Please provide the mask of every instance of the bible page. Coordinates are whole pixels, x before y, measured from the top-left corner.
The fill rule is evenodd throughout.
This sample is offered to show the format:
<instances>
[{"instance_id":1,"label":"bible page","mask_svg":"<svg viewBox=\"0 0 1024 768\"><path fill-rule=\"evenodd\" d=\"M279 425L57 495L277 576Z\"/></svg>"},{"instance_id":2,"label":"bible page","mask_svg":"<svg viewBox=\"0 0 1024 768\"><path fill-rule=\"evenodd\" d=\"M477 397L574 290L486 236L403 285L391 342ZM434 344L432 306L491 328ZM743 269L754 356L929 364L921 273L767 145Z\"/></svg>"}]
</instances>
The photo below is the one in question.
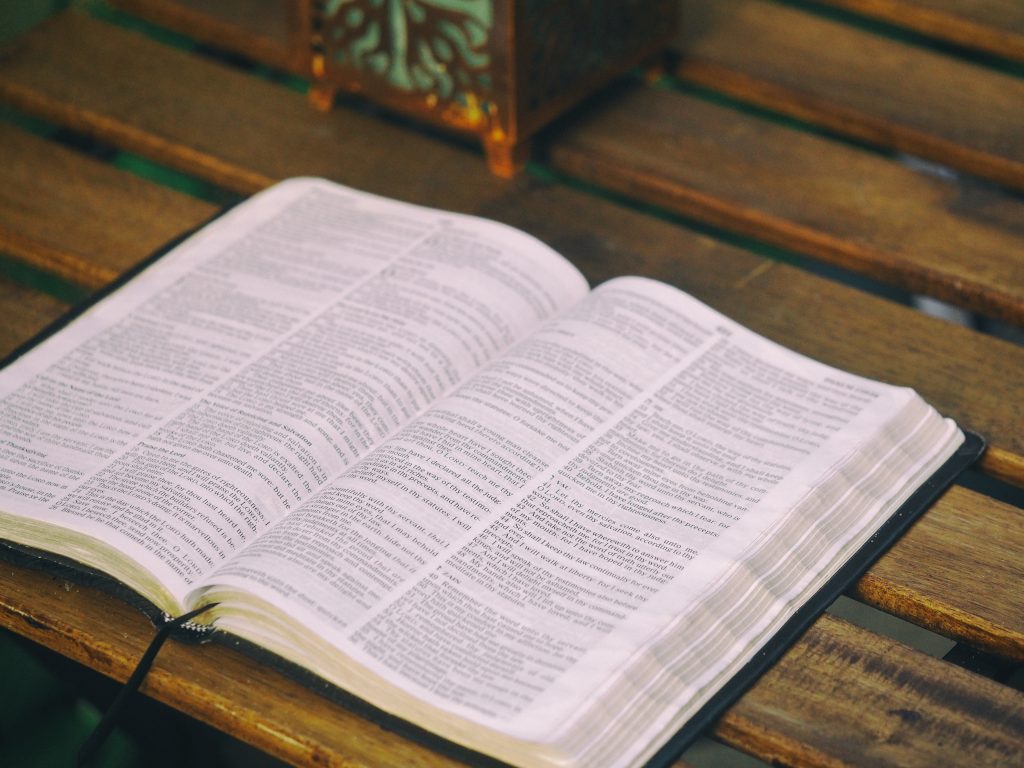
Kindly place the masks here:
<instances>
[{"instance_id":1,"label":"bible page","mask_svg":"<svg viewBox=\"0 0 1024 768\"><path fill-rule=\"evenodd\" d=\"M549 324L414 421L211 579L212 584L247 589L313 630L369 670L367 676L322 662L316 670L380 704L372 680L382 680L451 715L439 720L420 709L423 724L480 749L471 723L483 724L514 738L549 744L584 764L644 760L704 700L811 594L960 443L960 432L911 392L837 371L765 340L672 288L639 278L622 278L599 287L573 311ZM276 650L303 663L299 646L283 641ZM247 625L226 615L217 625L245 634Z\"/></svg>"},{"instance_id":2,"label":"bible page","mask_svg":"<svg viewBox=\"0 0 1024 768\"><path fill-rule=\"evenodd\" d=\"M586 293L585 280L565 260L531 237L503 225L386 200L319 180L296 179L278 185L219 218L0 373L0 506L4 537L40 545L36 521L66 527L62 553L109 571L117 564L95 562L97 542L104 542L145 566L178 603L199 578L238 552L256 536L477 368ZM167 594L154 601L169 611Z\"/></svg>"},{"instance_id":3,"label":"bible page","mask_svg":"<svg viewBox=\"0 0 1024 768\"><path fill-rule=\"evenodd\" d=\"M451 637L448 647L422 647L413 631L408 643L390 644L391 620L385 607L423 578L429 579L413 589L417 597L431 582L457 542L486 529L528 485L560 463L669 368L704 345L715 335L714 325L679 310L678 291L647 280L609 282L499 357L386 441L205 580L189 602L221 602L214 612L216 626L250 639L302 663L291 643L264 631L272 622L253 624L237 593L256 596L289 617L282 626L300 625L340 648L372 656L386 651L393 662L406 668L419 667L427 676L442 668L458 669L464 652L487 646L478 635L467 633L464 649ZM323 673L323 654L309 650L311 668ZM424 610L456 610L438 600L425 600ZM475 695L479 704L495 694L484 686ZM532 637L524 627L521 641L541 643L541 633ZM505 558L499 547L490 556Z\"/></svg>"}]
</instances>

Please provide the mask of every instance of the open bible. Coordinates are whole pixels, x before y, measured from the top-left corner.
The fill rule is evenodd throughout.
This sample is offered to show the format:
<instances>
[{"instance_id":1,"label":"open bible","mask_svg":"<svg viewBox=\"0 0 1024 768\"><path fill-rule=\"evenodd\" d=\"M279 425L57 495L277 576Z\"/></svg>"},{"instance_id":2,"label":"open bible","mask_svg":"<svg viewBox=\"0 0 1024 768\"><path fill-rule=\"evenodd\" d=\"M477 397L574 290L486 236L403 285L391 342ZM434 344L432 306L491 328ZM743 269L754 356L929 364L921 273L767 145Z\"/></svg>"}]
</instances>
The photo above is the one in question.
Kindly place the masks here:
<instances>
[{"instance_id":1,"label":"open bible","mask_svg":"<svg viewBox=\"0 0 1024 768\"><path fill-rule=\"evenodd\" d=\"M835 370L761 338L673 287L640 277L617 277L592 290L570 263L534 238L498 223L398 203L311 178L277 184L216 219L0 372L0 538L102 570L171 617L216 602L199 621L284 658L385 711L472 750L521 765L638 765L648 760L727 687L890 523L898 509L961 449L965 435L912 391Z\"/></svg>"}]
</instances>

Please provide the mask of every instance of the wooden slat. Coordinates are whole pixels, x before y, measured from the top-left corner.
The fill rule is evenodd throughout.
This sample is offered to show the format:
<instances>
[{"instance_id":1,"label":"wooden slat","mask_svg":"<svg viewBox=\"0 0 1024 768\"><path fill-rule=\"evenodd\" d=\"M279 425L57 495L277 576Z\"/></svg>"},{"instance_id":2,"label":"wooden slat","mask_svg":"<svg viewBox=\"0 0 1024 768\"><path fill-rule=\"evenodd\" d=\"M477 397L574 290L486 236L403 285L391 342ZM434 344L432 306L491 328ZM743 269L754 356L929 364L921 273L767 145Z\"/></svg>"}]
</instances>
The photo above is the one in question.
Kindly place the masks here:
<instances>
[{"instance_id":1,"label":"wooden slat","mask_svg":"<svg viewBox=\"0 0 1024 768\"><path fill-rule=\"evenodd\" d=\"M850 10L949 42L988 53L1024 62L1024 4L1016 0L817 0L821 3Z\"/></svg>"},{"instance_id":2,"label":"wooden slat","mask_svg":"<svg viewBox=\"0 0 1024 768\"><path fill-rule=\"evenodd\" d=\"M217 207L155 185L0 122L0 145L5 159L0 165L0 206L8 212L0 218L0 251L24 260L68 280L93 289L104 286L139 261L140 255L153 251L176 236L214 215Z\"/></svg>"},{"instance_id":3,"label":"wooden slat","mask_svg":"<svg viewBox=\"0 0 1024 768\"><path fill-rule=\"evenodd\" d=\"M805 635L800 642L725 715L714 731L720 738L773 764L800 766L918 766L925 768L942 765L1003 766L1024 764L1024 694L944 663L835 618L823 617Z\"/></svg>"},{"instance_id":4,"label":"wooden slat","mask_svg":"<svg viewBox=\"0 0 1024 768\"><path fill-rule=\"evenodd\" d=\"M923 520L859 585L860 596L885 609L993 653L1024 660L1024 574L1011 553L1024 550L1024 514L964 489L953 489ZM629 270L678 282L718 304L726 303L734 311L746 304L762 305L756 286L765 261L669 225L650 223L643 217L564 189L537 189L503 202L496 214L539 235L567 254L596 282L618 274L627 260ZM0 219L16 232L21 225L34 229L45 217L52 233L48 248L69 253L88 265L96 252L97 270L114 271L101 246L111 221L124 221L129 229L144 229L147 219L166 228L176 225L187 231L208 216L208 206L110 168L106 168L85 157L56 148L39 139L21 138L10 128L6 145L19 147L21 156L44 178L56 179L56 171L79 181L60 195L60 205L46 205L46 196L0 197ZM122 269L145 257L151 249L145 231L127 239L118 264ZM840 318L859 297L842 289L827 300ZM866 340L865 345L847 345L863 356L854 363L890 356ZM572 212L589 206L600 225L571 226ZM1001 531L998 543L976 533L986 525ZM918 319L916 314L903 309L890 320L902 324L902 316ZM104 200L105 216L95 216L96 200ZM938 323L923 317L923 328L942 329ZM963 344L974 335L963 331L953 344ZM966 548L960 541L969 530L973 544ZM113 193L122 182L132 195ZM874 344L889 344L887 335ZM31 213L26 219L22 209L27 206ZM44 210L32 209L41 200ZM798 293L793 303L804 302ZM9 313L18 313L12 302ZM703 275L697 281L687 275Z\"/></svg>"},{"instance_id":5,"label":"wooden slat","mask_svg":"<svg viewBox=\"0 0 1024 768\"><path fill-rule=\"evenodd\" d=\"M1024 523L1024 511L955 486L857 583L856 595L870 604L911 619L939 633L1024 663Z\"/></svg>"},{"instance_id":6,"label":"wooden slat","mask_svg":"<svg viewBox=\"0 0 1024 768\"><path fill-rule=\"evenodd\" d=\"M490 177L479 158L448 144L346 110L322 116L307 109L301 95L75 14L62 16L24 39L22 49L0 64L0 96L28 110L239 191L252 191L285 176L315 174L402 199L485 215L523 225L592 271L590 277L633 271L632 265L650 258L650 268L756 330L822 360L867 375L913 386L945 413L985 435L991 444L982 465L995 475L1024 485L1024 405L1018 395L1024 388L1024 349L956 328L822 280L731 251L727 258L701 249L689 252L680 240L680 229L568 192L523 196L527 181L504 182ZM863 337L851 341L850 326L856 326ZM136 59L147 64L141 70L130 65Z\"/></svg>"},{"instance_id":7,"label":"wooden slat","mask_svg":"<svg viewBox=\"0 0 1024 768\"><path fill-rule=\"evenodd\" d=\"M0 265L0 359L4 358L15 349L41 331L48 325L62 315L68 309L67 305L47 295L15 282L2 274L2 265Z\"/></svg>"},{"instance_id":8,"label":"wooden slat","mask_svg":"<svg viewBox=\"0 0 1024 768\"><path fill-rule=\"evenodd\" d=\"M1005 765L1024 758L1024 695L840 621L825 616L724 717L715 730L722 739L753 754L792 765L935 765L968 754L973 765ZM451 760L364 719L297 684L267 666L222 645L187 646L171 641L161 653L143 688L146 693L296 765L349 766L447 766ZM38 570L0 563L0 624L115 679L125 680L154 631L138 612L109 595Z\"/></svg>"},{"instance_id":9,"label":"wooden slat","mask_svg":"<svg viewBox=\"0 0 1024 768\"><path fill-rule=\"evenodd\" d=\"M274 68L299 73L303 59L298 38L292 40L289 16L290 0L219 0L215 4L205 0L111 0L112 5L160 25L188 35L220 49L230 51L253 61L258 61Z\"/></svg>"},{"instance_id":10,"label":"wooden slat","mask_svg":"<svg viewBox=\"0 0 1024 768\"><path fill-rule=\"evenodd\" d=\"M889 159L676 92L637 87L624 90L587 112L556 140L550 150L550 162L561 172L689 216L794 250L898 286L1014 323L1024 323L1024 202L984 186L923 175Z\"/></svg>"},{"instance_id":11,"label":"wooden slat","mask_svg":"<svg viewBox=\"0 0 1024 768\"><path fill-rule=\"evenodd\" d=\"M762 0L683 0L677 74L685 81L718 90L739 98L879 145L918 155L1011 186L1024 189L1024 80L884 38L792 8Z\"/></svg>"}]
</instances>

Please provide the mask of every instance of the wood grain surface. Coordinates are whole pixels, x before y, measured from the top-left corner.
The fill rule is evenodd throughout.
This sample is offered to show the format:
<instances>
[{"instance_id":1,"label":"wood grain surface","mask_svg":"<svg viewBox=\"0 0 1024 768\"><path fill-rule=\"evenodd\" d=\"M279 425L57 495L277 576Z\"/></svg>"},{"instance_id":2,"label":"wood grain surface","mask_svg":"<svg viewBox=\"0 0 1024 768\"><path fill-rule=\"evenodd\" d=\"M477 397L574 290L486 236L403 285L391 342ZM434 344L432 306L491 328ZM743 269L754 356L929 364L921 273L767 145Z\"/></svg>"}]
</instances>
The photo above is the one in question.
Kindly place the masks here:
<instances>
[{"instance_id":1,"label":"wood grain surface","mask_svg":"<svg viewBox=\"0 0 1024 768\"><path fill-rule=\"evenodd\" d=\"M1024 4L1016 0L816 0L823 4L852 11L968 48L1018 61L1024 61Z\"/></svg>"},{"instance_id":2,"label":"wood grain surface","mask_svg":"<svg viewBox=\"0 0 1024 768\"><path fill-rule=\"evenodd\" d=\"M1024 545L1024 511L959 487L954 486L928 512L856 585L855 595L868 603L921 624L938 633L1020 662L1024 662Z\"/></svg>"},{"instance_id":3,"label":"wood grain surface","mask_svg":"<svg viewBox=\"0 0 1024 768\"><path fill-rule=\"evenodd\" d=\"M67 304L38 291L19 284L0 274L0 359L4 358L65 313L68 309Z\"/></svg>"},{"instance_id":4,"label":"wood grain surface","mask_svg":"<svg viewBox=\"0 0 1024 768\"><path fill-rule=\"evenodd\" d=\"M929 768L942 765L1007 766L1024 762L1024 694L924 655L896 642L827 616L817 622L774 669L767 673L724 717L714 731L721 739L770 763L794 766L895 766Z\"/></svg>"},{"instance_id":5,"label":"wood grain surface","mask_svg":"<svg viewBox=\"0 0 1024 768\"><path fill-rule=\"evenodd\" d=\"M777 3L760 0L683 0L678 45L680 60L676 71L679 78L874 144L927 158L1016 188L1024 188L1024 133L1020 129L1024 112L1024 80L991 69L889 39Z\"/></svg>"},{"instance_id":6,"label":"wood grain surface","mask_svg":"<svg viewBox=\"0 0 1024 768\"><path fill-rule=\"evenodd\" d=\"M140 260L141 255L154 250L217 213L217 207L157 185L5 123L0 123L0 146L4 147L4 160L0 165L0 206L6 213L0 217L0 251L18 258L85 287L95 289L104 286Z\"/></svg>"},{"instance_id":7,"label":"wood grain surface","mask_svg":"<svg viewBox=\"0 0 1024 768\"><path fill-rule=\"evenodd\" d=\"M293 40L289 20L289 0L219 0L215 4L205 0L111 0L111 5L144 18L151 22L179 32L218 48L277 69L299 73L303 58L298 46L301 42L297 35Z\"/></svg>"},{"instance_id":8,"label":"wood grain surface","mask_svg":"<svg viewBox=\"0 0 1024 768\"><path fill-rule=\"evenodd\" d=\"M554 144L553 162L563 170L690 215L808 253L901 285L1011 320L1024 318L1023 204L987 190L930 179L891 162L666 91L637 88L609 100L607 107ZM310 111L300 95L88 18L70 14L25 39L21 49L0 66L0 94L25 110L246 194L284 176L312 173L340 178L354 186L416 202L468 210L513 192L522 182L495 182L468 151L345 109L324 116ZM136 59L150 63L148 88L114 88L109 84ZM180 104L194 105L179 116Z\"/></svg>"},{"instance_id":9,"label":"wood grain surface","mask_svg":"<svg viewBox=\"0 0 1024 768\"><path fill-rule=\"evenodd\" d=\"M631 86L580 115L550 146L550 163L561 172L656 206L790 249L883 281L1017 324L1024 324L1024 202L983 184L945 179L919 173L893 160L676 92Z\"/></svg>"}]
</instances>

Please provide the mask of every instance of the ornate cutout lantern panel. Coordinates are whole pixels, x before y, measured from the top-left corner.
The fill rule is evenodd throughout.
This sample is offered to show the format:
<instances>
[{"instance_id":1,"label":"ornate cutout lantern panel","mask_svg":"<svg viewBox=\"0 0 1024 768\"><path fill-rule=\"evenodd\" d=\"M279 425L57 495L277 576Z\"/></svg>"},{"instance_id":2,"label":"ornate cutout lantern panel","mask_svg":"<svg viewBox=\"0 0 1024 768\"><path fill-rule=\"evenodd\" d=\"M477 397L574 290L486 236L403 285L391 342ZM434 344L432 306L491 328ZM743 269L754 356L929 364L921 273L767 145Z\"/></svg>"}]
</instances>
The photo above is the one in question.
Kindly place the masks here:
<instances>
[{"instance_id":1,"label":"ornate cutout lantern panel","mask_svg":"<svg viewBox=\"0 0 1024 768\"><path fill-rule=\"evenodd\" d=\"M338 89L358 93L407 115L481 137L491 169L502 177L512 175L524 162L529 139L536 131L596 89L635 66L654 60L674 33L675 1L653 0L314 0L310 19L313 30L312 68L315 80L314 103L327 109Z\"/></svg>"},{"instance_id":2,"label":"ornate cutout lantern panel","mask_svg":"<svg viewBox=\"0 0 1024 768\"><path fill-rule=\"evenodd\" d=\"M113 5L217 47L313 79L311 102L320 109L330 109L337 91L357 92L379 104L424 121L480 137L490 166L497 175L512 176L525 162L529 140L538 130L597 89L636 66L653 63L674 35L677 0L109 0Z\"/></svg>"}]
</instances>

